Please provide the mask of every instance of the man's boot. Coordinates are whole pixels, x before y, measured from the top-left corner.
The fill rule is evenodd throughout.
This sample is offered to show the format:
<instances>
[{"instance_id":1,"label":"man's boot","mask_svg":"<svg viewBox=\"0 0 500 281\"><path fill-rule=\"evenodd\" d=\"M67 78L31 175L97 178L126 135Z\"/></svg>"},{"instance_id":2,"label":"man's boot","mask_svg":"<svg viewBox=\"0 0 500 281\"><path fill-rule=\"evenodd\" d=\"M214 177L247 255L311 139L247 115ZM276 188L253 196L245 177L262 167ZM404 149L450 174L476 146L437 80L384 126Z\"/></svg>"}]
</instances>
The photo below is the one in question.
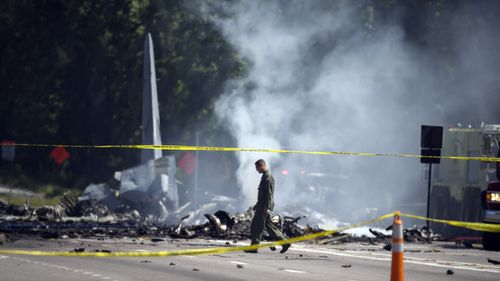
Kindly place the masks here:
<instances>
[{"instance_id":1,"label":"man's boot","mask_svg":"<svg viewBox=\"0 0 500 281\"><path fill-rule=\"evenodd\" d=\"M290 243L286 243L288 244L283 244L280 253L284 253L288 250L291 245Z\"/></svg>"},{"instance_id":2,"label":"man's boot","mask_svg":"<svg viewBox=\"0 0 500 281\"><path fill-rule=\"evenodd\" d=\"M258 253L258 250L256 249L248 249L243 251L246 253ZM260 243L253 243L250 245L257 245Z\"/></svg>"},{"instance_id":3,"label":"man's boot","mask_svg":"<svg viewBox=\"0 0 500 281\"><path fill-rule=\"evenodd\" d=\"M252 250L248 249L243 251L246 253L258 253L258 250L256 249Z\"/></svg>"}]
</instances>

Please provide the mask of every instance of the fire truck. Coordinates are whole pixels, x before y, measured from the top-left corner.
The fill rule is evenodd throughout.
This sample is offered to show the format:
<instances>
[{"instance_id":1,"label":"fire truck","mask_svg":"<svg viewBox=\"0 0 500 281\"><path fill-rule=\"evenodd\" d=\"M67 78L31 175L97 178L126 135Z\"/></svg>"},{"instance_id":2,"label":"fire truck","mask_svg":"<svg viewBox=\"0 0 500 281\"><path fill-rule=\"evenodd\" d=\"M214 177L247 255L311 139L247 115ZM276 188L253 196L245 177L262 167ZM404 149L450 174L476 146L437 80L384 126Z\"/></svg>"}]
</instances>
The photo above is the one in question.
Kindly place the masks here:
<instances>
[{"instance_id":1,"label":"fire truck","mask_svg":"<svg viewBox=\"0 0 500 281\"><path fill-rule=\"evenodd\" d=\"M484 220L490 222L490 218L495 217L500 224L499 211L492 215L490 211L500 210L499 196L500 188L496 189L500 184L494 184L497 180L498 162L453 160L449 159L441 159L441 163L433 166L433 176L431 180L430 213L431 218L472 222L480 222ZM443 140L442 155L446 156L491 157L497 157L499 151L500 125L483 125L478 128L462 127L446 128L443 132ZM431 225L432 230L446 237L469 236L479 236L480 233L465 229L437 223ZM483 234L486 238L486 246L492 240L498 240L494 234Z\"/></svg>"}]
</instances>

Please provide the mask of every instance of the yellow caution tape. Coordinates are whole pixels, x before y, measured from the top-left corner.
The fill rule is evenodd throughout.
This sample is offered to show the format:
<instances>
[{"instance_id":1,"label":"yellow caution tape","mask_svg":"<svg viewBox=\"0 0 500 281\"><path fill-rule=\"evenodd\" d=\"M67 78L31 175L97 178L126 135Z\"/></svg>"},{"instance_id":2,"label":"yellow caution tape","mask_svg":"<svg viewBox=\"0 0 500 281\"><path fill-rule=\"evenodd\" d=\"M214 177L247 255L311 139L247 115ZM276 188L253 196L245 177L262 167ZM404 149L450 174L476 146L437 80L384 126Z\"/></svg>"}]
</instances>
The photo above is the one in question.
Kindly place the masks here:
<instances>
[{"instance_id":1,"label":"yellow caution tape","mask_svg":"<svg viewBox=\"0 0 500 281\"><path fill-rule=\"evenodd\" d=\"M353 156L376 157L395 157L418 158L427 158L459 160L493 162L500 162L500 157L465 156L426 156L415 154L378 153L352 152L326 151L310 151L298 150L276 149L250 148L221 147L203 146L170 145L87 145L78 145L56 144L26 144L18 143L14 144L6 143L0 143L1 146L35 147L56 147L60 146L68 148L85 148L108 149L112 148L125 149L146 149L159 150L182 151L213 151L236 152L253 152L276 153L302 154L321 155L334 155Z\"/></svg>"},{"instance_id":2,"label":"yellow caution tape","mask_svg":"<svg viewBox=\"0 0 500 281\"><path fill-rule=\"evenodd\" d=\"M415 219L424 220L451 225L453 226L465 228L478 231L500 233L500 224L481 223L477 222L466 222L450 220L444 220L438 219L428 218L421 216L414 215L408 214L401 214L402 217L414 218Z\"/></svg>"},{"instance_id":3,"label":"yellow caution tape","mask_svg":"<svg viewBox=\"0 0 500 281\"><path fill-rule=\"evenodd\" d=\"M219 254L238 251L249 250L255 250L261 248L305 241L314 239L326 236L349 229L371 224L388 218L394 216L394 213L390 213L379 217L375 219L343 227L333 230L324 231L284 240L273 242L246 246L224 247L193 249L171 251L139 252L68 252L46 251L5 250L0 250L0 254L32 255L35 256L67 256L90 257L162 257L169 256L190 255L213 254Z\"/></svg>"}]
</instances>

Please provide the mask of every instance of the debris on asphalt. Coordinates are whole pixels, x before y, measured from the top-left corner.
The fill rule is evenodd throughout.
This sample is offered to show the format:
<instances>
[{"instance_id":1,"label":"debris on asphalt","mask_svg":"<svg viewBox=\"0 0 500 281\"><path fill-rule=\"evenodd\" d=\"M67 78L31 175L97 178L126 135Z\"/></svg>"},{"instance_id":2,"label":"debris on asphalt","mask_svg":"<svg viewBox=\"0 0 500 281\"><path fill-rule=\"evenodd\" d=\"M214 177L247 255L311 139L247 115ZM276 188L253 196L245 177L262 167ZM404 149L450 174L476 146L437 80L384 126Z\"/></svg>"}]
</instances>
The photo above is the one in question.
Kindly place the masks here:
<instances>
[{"instance_id":1,"label":"debris on asphalt","mask_svg":"<svg viewBox=\"0 0 500 281\"><path fill-rule=\"evenodd\" d=\"M464 236L454 237L453 241L455 241L455 245L459 246L463 246L468 249L470 249L474 248L474 245L472 244L481 244L482 240L482 238L480 237L469 237L471 236L462 237Z\"/></svg>"},{"instance_id":2,"label":"debris on asphalt","mask_svg":"<svg viewBox=\"0 0 500 281\"><path fill-rule=\"evenodd\" d=\"M103 249L95 249L94 252L110 253L113 252L111 250Z\"/></svg>"},{"instance_id":3,"label":"debris on asphalt","mask_svg":"<svg viewBox=\"0 0 500 281\"><path fill-rule=\"evenodd\" d=\"M9 203L5 200L1 198L0 199L0 212L2 212L2 213L9 207Z\"/></svg>"},{"instance_id":4,"label":"debris on asphalt","mask_svg":"<svg viewBox=\"0 0 500 281\"><path fill-rule=\"evenodd\" d=\"M353 266L350 264L345 264L340 267L346 268L350 268Z\"/></svg>"},{"instance_id":5,"label":"debris on asphalt","mask_svg":"<svg viewBox=\"0 0 500 281\"><path fill-rule=\"evenodd\" d=\"M201 270L197 268L193 268L193 271L199 271Z\"/></svg>"},{"instance_id":6,"label":"debris on asphalt","mask_svg":"<svg viewBox=\"0 0 500 281\"><path fill-rule=\"evenodd\" d=\"M238 264L236 265L238 269L242 269L245 267L241 264Z\"/></svg>"},{"instance_id":7,"label":"debris on asphalt","mask_svg":"<svg viewBox=\"0 0 500 281\"><path fill-rule=\"evenodd\" d=\"M447 270L446 274L449 275L453 275L454 273L454 271L452 270Z\"/></svg>"},{"instance_id":8,"label":"debris on asphalt","mask_svg":"<svg viewBox=\"0 0 500 281\"><path fill-rule=\"evenodd\" d=\"M406 242L421 243L429 243L432 241L436 241L443 240L442 236L438 234L432 233L432 229L428 229L427 226L418 226L416 225L410 228L404 228L403 231L404 241ZM392 225L389 225L385 230L387 231L392 230ZM388 236L387 239L390 239L390 236Z\"/></svg>"},{"instance_id":9,"label":"debris on asphalt","mask_svg":"<svg viewBox=\"0 0 500 281\"><path fill-rule=\"evenodd\" d=\"M38 218L39 220L44 221L52 221L60 219L62 216L62 209L58 206L55 207L51 206L45 206L38 208L35 210L35 214Z\"/></svg>"},{"instance_id":10,"label":"debris on asphalt","mask_svg":"<svg viewBox=\"0 0 500 281\"><path fill-rule=\"evenodd\" d=\"M158 238L153 238L149 240L151 240L151 241L156 243L157 242L164 242L165 240L166 239Z\"/></svg>"},{"instance_id":11,"label":"debris on asphalt","mask_svg":"<svg viewBox=\"0 0 500 281\"><path fill-rule=\"evenodd\" d=\"M7 242L7 235L3 233L0 233L0 245L1 245L5 242Z\"/></svg>"},{"instance_id":12,"label":"debris on asphalt","mask_svg":"<svg viewBox=\"0 0 500 281\"><path fill-rule=\"evenodd\" d=\"M381 239L386 239L391 237L390 235L386 235L379 231L375 230L371 228L369 228L369 232L375 236L376 238Z\"/></svg>"},{"instance_id":13,"label":"debris on asphalt","mask_svg":"<svg viewBox=\"0 0 500 281\"><path fill-rule=\"evenodd\" d=\"M177 265L176 264L172 262L168 265L173 266Z\"/></svg>"},{"instance_id":14,"label":"debris on asphalt","mask_svg":"<svg viewBox=\"0 0 500 281\"><path fill-rule=\"evenodd\" d=\"M500 265L500 261L491 259L492 258L487 258L487 260L488 262L493 264L496 265Z\"/></svg>"},{"instance_id":15,"label":"debris on asphalt","mask_svg":"<svg viewBox=\"0 0 500 281\"><path fill-rule=\"evenodd\" d=\"M74 248L73 252L84 252L85 250L85 248Z\"/></svg>"},{"instance_id":16,"label":"debris on asphalt","mask_svg":"<svg viewBox=\"0 0 500 281\"><path fill-rule=\"evenodd\" d=\"M142 260L141 263L151 263L151 261L149 260Z\"/></svg>"},{"instance_id":17,"label":"debris on asphalt","mask_svg":"<svg viewBox=\"0 0 500 281\"><path fill-rule=\"evenodd\" d=\"M463 243L462 243L465 247L465 248L469 249L473 248L473 246L471 242L469 241L463 241Z\"/></svg>"}]
</instances>

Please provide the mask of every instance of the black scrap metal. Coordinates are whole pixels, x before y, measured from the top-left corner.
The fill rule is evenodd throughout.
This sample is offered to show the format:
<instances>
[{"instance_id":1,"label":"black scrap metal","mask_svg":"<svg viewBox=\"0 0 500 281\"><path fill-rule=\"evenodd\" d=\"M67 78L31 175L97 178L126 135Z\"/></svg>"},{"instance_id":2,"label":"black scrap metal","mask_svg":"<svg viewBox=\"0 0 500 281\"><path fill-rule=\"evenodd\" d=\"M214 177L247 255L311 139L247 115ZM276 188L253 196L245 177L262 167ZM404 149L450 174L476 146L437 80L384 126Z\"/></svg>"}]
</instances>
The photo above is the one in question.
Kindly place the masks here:
<instances>
[{"instance_id":1,"label":"black scrap metal","mask_svg":"<svg viewBox=\"0 0 500 281\"><path fill-rule=\"evenodd\" d=\"M152 242L162 242L168 238L175 239L209 238L224 239L236 241L250 238L250 229L253 212L251 208L246 212L239 214L232 214L223 210L219 210L213 214L205 214L206 222L198 225L186 225L185 221L189 218L189 214L180 218L176 224L168 225L151 223L141 217L137 211L128 205L119 206L113 213L104 205L94 200L79 201L72 193L66 193L56 206L46 206L38 208L33 208L26 204L22 206L9 205L5 201L0 202L0 233L30 235L38 235L43 238L59 238L64 237L73 238L82 237L103 239L107 237L134 237L149 236ZM325 231L321 228L308 226L302 227L298 223L305 216L292 217L272 214L272 222L290 238ZM333 244L349 242L362 242L374 245L381 243L388 243L390 236L374 229L369 229L374 237L354 237L348 234L338 233L315 239L313 242L321 244ZM403 230L405 241L427 243L439 237L425 227L421 228L415 227ZM264 239L269 240L269 235L264 231ZM387 230L392 229L390 225Z\"/></svg>"}]
</instances>

